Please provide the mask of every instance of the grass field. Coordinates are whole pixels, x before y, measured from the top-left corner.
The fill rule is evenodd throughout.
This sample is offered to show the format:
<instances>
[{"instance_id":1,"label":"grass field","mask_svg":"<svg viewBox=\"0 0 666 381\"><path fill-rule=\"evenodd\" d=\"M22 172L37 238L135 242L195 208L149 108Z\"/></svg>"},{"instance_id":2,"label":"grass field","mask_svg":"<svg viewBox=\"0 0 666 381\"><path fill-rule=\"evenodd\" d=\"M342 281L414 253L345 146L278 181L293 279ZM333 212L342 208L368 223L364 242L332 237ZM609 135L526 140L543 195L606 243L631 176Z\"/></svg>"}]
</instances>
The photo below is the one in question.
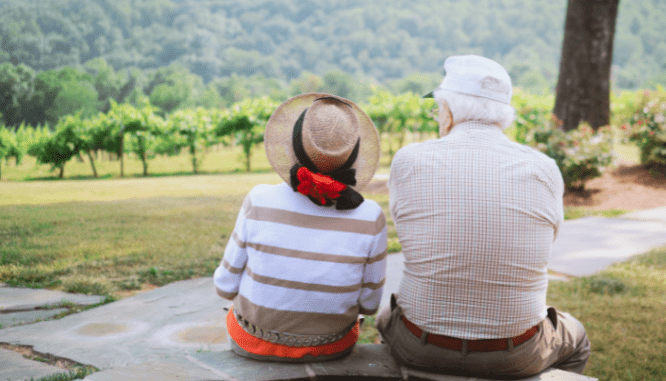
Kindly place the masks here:
<instances>
[{"instance_id":1,"label":"grass field","mask_svg":"<svg viewBox=\"0 0 666 381\"><path fill-rule=\"evenodd\" d=\"M601 380L632 380L653 381L666 380L666 247L634 258L626 262L613 265L594 276L578 278L569 282L551 282L548 291L548 303L562 310L570 313L581 321L586 328L592 347L592 353L585 373Z\"/></svg>"}]
</instances>

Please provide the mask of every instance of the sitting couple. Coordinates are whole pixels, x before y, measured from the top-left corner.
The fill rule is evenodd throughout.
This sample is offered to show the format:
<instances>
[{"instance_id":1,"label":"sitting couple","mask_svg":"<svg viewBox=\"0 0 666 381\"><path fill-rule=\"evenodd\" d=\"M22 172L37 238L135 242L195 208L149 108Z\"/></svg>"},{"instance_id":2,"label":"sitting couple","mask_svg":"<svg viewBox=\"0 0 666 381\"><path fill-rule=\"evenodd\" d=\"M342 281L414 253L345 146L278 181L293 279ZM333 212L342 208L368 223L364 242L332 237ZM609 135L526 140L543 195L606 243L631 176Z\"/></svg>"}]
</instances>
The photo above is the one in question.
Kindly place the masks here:
<instances>
[{"instance_id":1,"label":"sitting couple","mask_svg":"<svg viewBox=\"0 0 666 381\"><path fill-rule=\"evenodd\" d=\"M439 139L405 146L393 158L389 183L390 209L405 256L405 268L398 294L377 314L377 328L397 361L407 366L448 374L515 377L530 376L551 367L582 373L591 350L583 325L573 317L546 305L548 279L547 266L552 243L563 220L563 179L554 161L533 149L510 141L502 131L513 122L511 78L497 62L478 56L454 56L445 61L446 77L432 95L438 106ZM286 183L256 186L246 197L214 281L219 295L235 302L226 319L233 352L259 360L303 362L329 360L349 355L358 338L358 315L377 313L385 280L387 233L385 216L380 206L357 192L370 182L379 163L379 137L371 120L355 103L332 95L311 93L293 97L278 107L266 125L265 140L267 159Z\"/></svg>"}]
</instances>

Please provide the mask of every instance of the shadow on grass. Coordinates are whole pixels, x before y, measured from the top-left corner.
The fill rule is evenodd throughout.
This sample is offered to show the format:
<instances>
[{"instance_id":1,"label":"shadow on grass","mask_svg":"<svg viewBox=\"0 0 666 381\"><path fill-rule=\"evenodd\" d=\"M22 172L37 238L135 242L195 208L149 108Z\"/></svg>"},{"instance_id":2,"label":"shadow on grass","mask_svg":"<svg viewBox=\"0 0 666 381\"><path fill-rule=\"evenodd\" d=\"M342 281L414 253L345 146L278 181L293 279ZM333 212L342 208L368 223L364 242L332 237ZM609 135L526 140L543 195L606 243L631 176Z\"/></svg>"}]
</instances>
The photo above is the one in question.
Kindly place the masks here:
<instances>
[{"instance_id":1,"label":"shadow on grass","mask_svg":"<svg viewBox=\"0 0 666 381\"><path fill-rule=\"evenodd\" d=\"M240 169L236 169L232 171L200 171L196 173L183 171L159 173L150 173L146 176L139 174L134 174L122 176L115 174L106 174L101 176L95 177L91 175L82 175L60 178L56 175L52 176L28 177L21 180L16 180L16 182L47 181L72 180L96 180L119 179L148 178L173 177L184 176L226 175L232 175L236 174L240 175L247 174L263 174L275 172L273 169L260 169L249 172Z\"/></svg>"},{"instance_id":2,"label":"shadow on grass","mask_svg":"<svg viewBox=\"0 0 666 381\"><path fill-rule=\"evenodd\" d=\"M48 181L71 180L97 180L110 179L114 177L112 174L108 174L96 177L92 176L85 176L81 175L77 176L65 177L61 179L57 176L49 176L31 177L27 177L21 180L16 180L16 182L27 181L25 182L34 181Z\"/></svg>"}]
</instances>

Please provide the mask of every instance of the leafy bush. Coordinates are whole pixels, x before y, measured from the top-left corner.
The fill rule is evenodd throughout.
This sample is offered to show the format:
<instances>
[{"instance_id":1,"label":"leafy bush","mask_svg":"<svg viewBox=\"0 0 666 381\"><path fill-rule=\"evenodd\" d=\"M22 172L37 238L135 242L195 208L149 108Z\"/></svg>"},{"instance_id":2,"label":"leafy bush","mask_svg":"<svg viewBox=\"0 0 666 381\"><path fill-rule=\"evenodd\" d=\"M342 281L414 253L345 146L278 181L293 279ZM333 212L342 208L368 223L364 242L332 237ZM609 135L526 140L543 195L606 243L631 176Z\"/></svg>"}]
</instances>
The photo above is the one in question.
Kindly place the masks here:
<instances>
[{"instance_id":1,"label":"leafy bush","mask_svg":"<svg viewBox=\"0 0 666 381\"><path fill-rule=\"evenodd\" d=\"M112 108L110 112L114 121L120 128L119 130L121 147L121 151L128 151L133 153L142 161L143 169L143 175L148 177L148 161L156 157L157 154L175 154L177 151L173 145L168 144L164 144L162 137L166 136L166 121L156 114L156 109L148 103L145 103L138 108L129 104L112 104ZM124 135L129 135L126 147L122 147L124 144Z\"/></svg>"},{"instance_id":2,"label":"leafy bush","mask_svg":"<svg viewBox=\"0 0 666 381\"><path fill-rule=\"evenodd\" d=\"M59 169L59 174L58 176L61 180L64 176L64 168L66 163L73 157L79 154L84 144L81 135L80 117L76 116L67 116L61 120L57 126L54 134L45 134L38 136L33 140L28 152L37 159L40 164L51 164L51 170Z\"/></svg>"},{"instance_id":3,"label":"leafy bush","mask_svg":"<svg viewBox=\"0 0 666 381\"><path fill-rule=\"evenodd\" d=\"M642 99L636 104L635 111L629 120L627 124L622 125L622 129L628 132L628 140L636 143L640 150L640 157L643 164L666 166L666 91L661 87L655 91L644 91Z\"/></svg>"},{"instance_id":4,"label":"leafy bush","mask_svg":"<svg viewBox=\"0 0 666 381\"><path fill-rule=\"evenodd\" d=\"M272 113L279 106L276 102L266 97L261 98L247 99L243 101L235 103L222 117L219 123L214 129L215 135L219 138L226 136L234 136L236 145L242 146L245 162L246 172L251 172L251 155L254 147L264 142L264 132L266 124Z\"/></svg>"},{"instance_id":5,"label":"leafy bush","mask_svg":"<svg viewBox=\"0 0 666 381\"><path fill-rule=\"evenodd\" d=\"M8 157L10 151L14 144L14 136L2 125L0 125L0 181L2 178L2 174L1 170L2 168L2 163L6 157Z\"/></svg>"},{"instance_id":6,"label":"leafy bush","mask_svg":"<svg viewBox=\"0 0 666 381\"><path fill-rule=\"evenodd\" d=\"M612 142L612 133L609 127L602 127L596 132L586 124L581 124L577 129L565 132L559 127L561 122L553 116L549 121L544 121L542 114L534 114L534 123L527 132L525 138L526 143L547 155L555 160L562 174L566 190L577 191L583 190L587 181L602 175L604 169L613 163Z\"/></svg>"},{"instance_id":7,"label":"leafy bush","mask_svg":"<svg viewBox=\"0 0 666 381\"><path fill-rule=\"evenodd\" d=\"M519 88L515 88L511 104L516 110L516 117L513 125L515 140L522 144L527 144L527 132L537 124L544 124L548 122L548 119L554 106L554 95L541 96L537 96L523 91Z\"/></svg>"},{"instance_id":8,"label":"leafy bush","mask_svg":"<svg viewBox=\"0 0 666 381\"><path fill-rule=\"evenodd\" d=\"M219 139L214 135L213 130L214 126L220 123L221 113L216 110L209 110L201 108L195 109L187 109L179 110L170 115L167 121L168 125L168 130L174 132L173 138L177 151L184 147L188 148L193 168L193 171L196 175L208 148L218 143Z\"/></svg>"},{"instance_id":9,"label":"leafy bush","mask_svg":"<svg viewBox=\"0 0 666 381\"><path fill-rule=\"evenodd\" d=\"M369 104L361 106L373 121L381 137L387 135L389 163L397 151L404 145L407 134L417 133L421 136L438 132L438 124L429 113L436 105L433 99L425 98L410 92L396 96L385 90L375 87L372 95L368 100ZM393 144L394 137L397 141L397 149Z\"/></svg>"}]
</instances>

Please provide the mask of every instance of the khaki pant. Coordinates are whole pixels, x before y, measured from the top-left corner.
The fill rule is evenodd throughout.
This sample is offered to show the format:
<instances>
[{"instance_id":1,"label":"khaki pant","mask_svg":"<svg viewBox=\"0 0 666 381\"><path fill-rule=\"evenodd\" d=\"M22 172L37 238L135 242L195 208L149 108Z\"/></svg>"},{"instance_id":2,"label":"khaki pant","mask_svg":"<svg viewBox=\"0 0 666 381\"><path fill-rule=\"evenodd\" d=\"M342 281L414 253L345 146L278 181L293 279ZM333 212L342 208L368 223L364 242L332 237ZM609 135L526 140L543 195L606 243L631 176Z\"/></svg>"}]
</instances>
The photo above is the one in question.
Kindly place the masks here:
<instances>
[{"instance_id":1,"label":"khaki pant","mask_svg":"<svg viewBox=\"0 0 666 381\"><path fill-rule=\"evenodd\" d=\"M539 331L526 342L514 347L509 339L509 349L501 351L487 352L466 352L464 343L462 351L449 350L426 342L426 333L419 338L409 331L401 319L402 311L392 295L391 305L383 308L377 315L377 327L385 343L390 346L393 357L399 362L409 367L455 375L489 377L525 377L533 375L551 367L582 374L590 354L590 344L582 324L569 314L557 311L552 307L548 309L548 317L539 323Z\"/></svg>"}]
</instances>

